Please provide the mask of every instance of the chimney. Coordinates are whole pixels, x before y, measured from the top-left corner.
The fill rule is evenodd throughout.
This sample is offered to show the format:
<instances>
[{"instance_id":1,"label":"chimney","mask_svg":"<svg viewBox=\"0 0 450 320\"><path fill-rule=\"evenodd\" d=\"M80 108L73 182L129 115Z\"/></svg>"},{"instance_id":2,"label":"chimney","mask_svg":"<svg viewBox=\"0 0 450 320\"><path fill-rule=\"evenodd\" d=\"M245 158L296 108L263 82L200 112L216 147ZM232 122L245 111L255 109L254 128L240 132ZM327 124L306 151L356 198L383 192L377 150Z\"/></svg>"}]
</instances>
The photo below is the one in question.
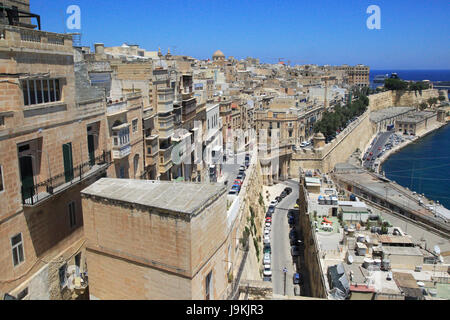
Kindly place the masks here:
<instances>
[{"instance_id":1,"label":"chimney","mask_svg":"<svg viewBox=\"0 0 450 320\"><path fill-rule=\"evenodd\" d=\"M102 43L96 43L95 45L94 43L95 50L95 54L102 55L104 54L104 44Z\"/></svg>"}]
</instances>

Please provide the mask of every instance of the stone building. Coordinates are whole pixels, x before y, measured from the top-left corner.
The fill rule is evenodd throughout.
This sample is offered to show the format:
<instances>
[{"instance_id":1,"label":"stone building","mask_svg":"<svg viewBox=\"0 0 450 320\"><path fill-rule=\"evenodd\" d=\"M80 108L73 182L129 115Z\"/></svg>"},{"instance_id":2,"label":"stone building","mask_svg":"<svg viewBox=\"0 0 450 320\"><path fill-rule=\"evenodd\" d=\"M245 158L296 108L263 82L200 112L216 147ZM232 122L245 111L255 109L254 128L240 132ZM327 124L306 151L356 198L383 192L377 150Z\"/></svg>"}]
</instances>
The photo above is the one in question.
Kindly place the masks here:
<instances>
[{"instance_id":1,"label":"stone building","mask_svg":"<svg viewBox=\"0 0 450 320\"><path fill-rule=\"evenodd\" d=\"M82 191L85 232L87 239L86 249L89 266L90 298L103 300L116 299L208 300L226 298L228 279L227 274L229 265L233 263L234 242L227 226L227 218L226 187L220 184L181 183L173 182L134 180L102 179Z\"/></svg>"},{"instance_id":2,"label":"stone building","mask_svg":"<svg viewBox=\"0 0 450 320\"><path fill-rule=\"evenodd\" d=\"M435 125L437 122L437 113L430 111L419 111L421 112L410 113L401 117L395 121L395 131L405 134L415 135L420 134L429 128L429 126Z\"/></svg>"},{"instance_id":3,"label":"stone building","mask_svg":"<svg viewBox=\"0 0 450 320\"><path fill-rule=\"evenodd\" d=\"M265 185L271 185L276 181L289 179L291 175L290 168L290 163L293 152L293 146L299 142L300 136L300 123L298 115L285 110L279 109L274 110L270 109L264 110L255 110L255 120L256 132L258 139L258 149L261 167L263 172L263 180Z\"/></svg>"},{"instance_id":4,"label":"stone building","mask_svg":"<svg viewBox=\"0 0 450 320\"><path fill-rule=\"evenodd\" d=\"M3 120L0 125L0 203L0 295L9 294L20 299L66 299L75 294L73 284L68 278L76 276L81 284L80 276L84 269L83 230L80 191L100 177L105 175L110 161L110 152L105 115L105 104L100 95L89 100L76 97L76 78L74 70L74 55L71 36L35 30L33 26L26 28L26 22L13 25L0 24L0 116Z\"/></svg>"}]
</instances>

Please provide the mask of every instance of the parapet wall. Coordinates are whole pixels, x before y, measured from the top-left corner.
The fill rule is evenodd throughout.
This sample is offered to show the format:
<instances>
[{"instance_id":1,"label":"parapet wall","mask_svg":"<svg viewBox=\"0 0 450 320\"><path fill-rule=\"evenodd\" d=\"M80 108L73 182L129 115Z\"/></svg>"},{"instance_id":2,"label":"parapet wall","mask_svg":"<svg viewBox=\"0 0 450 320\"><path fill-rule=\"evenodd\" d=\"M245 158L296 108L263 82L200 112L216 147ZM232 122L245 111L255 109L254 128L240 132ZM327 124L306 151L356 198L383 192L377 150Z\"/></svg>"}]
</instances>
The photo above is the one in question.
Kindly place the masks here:
<instances>
[{"instance_id":1,"label":"parapet wall","mask_svg":"<svg viewBox=\"0 0 450 320\"><path fill-rule=\"evenodd\" d=\"M422 90L422 95L418 92L401 92L389 91L383 92L369 96L369 105L368 110L342 132L331 143L327 144L321 149L308 150L306 151L302 150L298 151L293 154L290 166L290 171L293 177L298 177L299 168L308 169L318 169L322 172L331 172L337 163L346 162L349 156L357 149L364 150L372 138L377 132L376 125L370 121L370 113L379 110L394 106L417 106L431 97L439 97L439 91L435 89Z\"/></svg>"}]
</instances>

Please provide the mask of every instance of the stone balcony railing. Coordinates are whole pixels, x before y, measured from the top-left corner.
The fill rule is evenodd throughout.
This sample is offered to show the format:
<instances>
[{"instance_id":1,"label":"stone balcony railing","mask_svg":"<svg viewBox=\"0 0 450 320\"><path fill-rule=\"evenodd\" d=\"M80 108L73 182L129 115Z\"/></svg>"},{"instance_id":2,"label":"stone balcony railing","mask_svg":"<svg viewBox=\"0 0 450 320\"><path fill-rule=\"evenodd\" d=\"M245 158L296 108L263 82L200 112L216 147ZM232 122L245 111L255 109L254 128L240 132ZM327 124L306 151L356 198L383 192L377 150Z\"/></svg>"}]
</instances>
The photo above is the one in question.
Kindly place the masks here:
<instances>
[{"instance_id":1,"label":"stone balcony railing","mask_svg":"<svg viewBox=\"0 0 450 320\"><path fill-rule=\"evenodd\" d=\"M51 51L54 53L62 52L61 53L73 55L72 40L72 36L67 34L63 34L48 32L15 26L4 25L0 25L0 48L11 48L14 52L16 47L22 50L38 50Z\"/></svg>"}]
</instances>

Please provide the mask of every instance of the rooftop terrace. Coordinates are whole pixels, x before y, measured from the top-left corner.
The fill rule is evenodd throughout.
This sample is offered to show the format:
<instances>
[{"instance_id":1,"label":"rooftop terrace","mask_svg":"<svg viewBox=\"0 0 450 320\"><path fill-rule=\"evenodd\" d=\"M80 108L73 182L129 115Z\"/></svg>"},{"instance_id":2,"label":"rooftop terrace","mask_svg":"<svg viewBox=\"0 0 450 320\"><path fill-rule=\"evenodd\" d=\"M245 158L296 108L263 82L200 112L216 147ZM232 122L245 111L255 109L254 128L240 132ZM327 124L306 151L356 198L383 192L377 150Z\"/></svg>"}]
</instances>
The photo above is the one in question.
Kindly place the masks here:
<instances>
[{"instance_id":1,"label":"rooftop terrace","mask_svg":"<svg viewBox=\"0 0 450 320\"><path fill-rule=\"evenodd\" d=\"M201 208L210 201L226 192L226 187L221 184L189 183L181 182L181 183L161 181L135 180L103 178L82 191L83 196L90 196L113 200L127 203L136 204L152 208L156 208L193 215L201 211Z\"/></svg>"}]
</instances>

